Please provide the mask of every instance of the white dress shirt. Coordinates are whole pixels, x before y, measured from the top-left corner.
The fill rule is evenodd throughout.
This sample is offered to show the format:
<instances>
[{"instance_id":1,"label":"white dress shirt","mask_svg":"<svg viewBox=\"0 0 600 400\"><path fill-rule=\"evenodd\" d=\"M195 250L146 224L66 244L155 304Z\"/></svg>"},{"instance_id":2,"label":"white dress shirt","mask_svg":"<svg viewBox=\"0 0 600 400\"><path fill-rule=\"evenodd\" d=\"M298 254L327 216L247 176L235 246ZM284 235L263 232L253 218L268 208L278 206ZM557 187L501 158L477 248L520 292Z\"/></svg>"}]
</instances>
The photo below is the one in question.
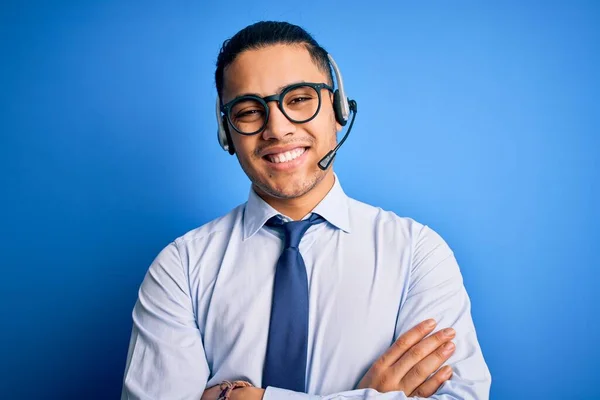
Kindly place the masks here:
<instances>
[{"instance_id":1,"label":"white dress shirt","mask_svg":"<svg viewBox=\"0 0 600 400\"><path fill-rule=\"evenodd\" d=\"M272 387L266 388L264 400L298 399L350 399L405 400L408 394L401 392L379 393L372 389L355 390L357 384L374 361L402 334L423 320L433 318L438 322L438 328L454 327L456 350L447 363L453 370L453 376L433 395L434 399L488 399L491 377L480 348L470 312L470 302L453 252L439 235L427 226L347 197L336 178L334 186L313 211L325 218L327 222L310 227L298 246L306 264L309 289L309 325L306 394ZM260 388L267 343L275 267L283 247L283 234L263 224L278 213L251 190L248 201L225 215L183 235L163 249L151 265L140 288L133 312L133 326L125 372L122 399L200 399L204 389L226 380L247 380Z\"/></svg>"}]
</instances>

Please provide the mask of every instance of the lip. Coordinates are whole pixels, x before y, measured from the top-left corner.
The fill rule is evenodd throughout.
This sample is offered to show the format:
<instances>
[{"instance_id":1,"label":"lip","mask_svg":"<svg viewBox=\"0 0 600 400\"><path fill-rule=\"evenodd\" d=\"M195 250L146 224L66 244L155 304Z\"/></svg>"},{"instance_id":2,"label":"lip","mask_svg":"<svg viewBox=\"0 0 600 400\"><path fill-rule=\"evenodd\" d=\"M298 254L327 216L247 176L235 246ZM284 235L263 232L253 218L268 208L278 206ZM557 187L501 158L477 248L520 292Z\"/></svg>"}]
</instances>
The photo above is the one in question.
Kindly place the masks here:
<instances>
[{"instance_id":1,"label":"lip","mask_svg":"<svg viewBox=\"0 0 600 400\"><path fill-rule=\"evenodd\" d=\"M307 160L310 149L309 147L299 146L296 145L291 147L288 146L288 150L270 152L268 153L265 152L265 155L279 153L295 149L296 148L305 148L304 153L295 159L290 161L279 163L274 163L263 157L264 162L268 165L269 168L274 170L281 171L285 171L290 170L296 168L300 166Z\"/></svg>"},{"instance_id":2,"label":"lip","mask_svg":"<svg viewBox=\"0 0 600 400\"><path fill-rule=\"evenodd\" d=\"M299 148L308 148L311 146L299 144L295 143L297 144L292 144L280 146L276 146L270 147L264 150L260 153L260 157L264 157L268 155L282 153L293 150Z\"/></svg>"}]
</instances>

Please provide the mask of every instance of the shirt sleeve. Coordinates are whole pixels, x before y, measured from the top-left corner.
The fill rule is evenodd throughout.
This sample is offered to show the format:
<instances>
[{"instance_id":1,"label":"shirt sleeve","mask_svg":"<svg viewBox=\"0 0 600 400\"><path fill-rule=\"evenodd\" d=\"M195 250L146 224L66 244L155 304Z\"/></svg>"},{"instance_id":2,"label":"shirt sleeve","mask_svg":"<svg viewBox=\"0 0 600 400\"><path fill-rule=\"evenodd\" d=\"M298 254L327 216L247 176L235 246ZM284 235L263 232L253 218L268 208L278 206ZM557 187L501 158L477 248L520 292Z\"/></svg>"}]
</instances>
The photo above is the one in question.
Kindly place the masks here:
<instances>
[{"instance_id":1,"label":"shirt sleeve","mask_svg":"<svg viewBox=\"0 0 600 400\"><path fill-rule=\"evenodd\" d=\"M488 399L491 382L491 376L480 347L471 314L471 303L463 283L463 279L457 262L453 252L442 238L428 226L423 226L415 244L411 269L410 283L406 300L399 309L397 328L398 337L420 322L432 317L438 322L436 330L451 326L456 332L455 340L456 350L446 364L452 367L453 376L440 387L433 398L440 399Z\"/></svg>"},{"instance_id":2,"label":"shirt sleeve","mask_svg":"<svg viewBox=\"0 0 600 400\"><path fill-rule=\"evenodd\" d=\"M423 320L434 318L438 323L438 329L453 327L457 332L453 341L456 345L456 350L446 364L452 366L453 372L451 379L445 382L431 398L439 400L484 400L489 399L491 376L480 349L470 311L470 303L457 262L452 251L441 237L427 226L422 226L415 243L410 275L410 282L407 295L399 310L396 331L396 338L400 336ZM415 399L400 391L381 393L373 389L358 389L322 396L305 394L268 386L262 400L365 400L369 399L384 400L400 400Z\"/></svg>"},{"instance_id":3,"label":"shirt sleeve","mask_svg":"<svg viewBox=\"0 0 600 400\"><path fill-rule=\"evenodd\" d=\"M159 254L150 267L140 287L137 300L132 313L133 325L125 370L121 400L151 399L200 399L208 380L209 370L200 332L196 323L188 283L187 275L182 265L177 246L172 243Z\"/></svg>"}]
</instances>

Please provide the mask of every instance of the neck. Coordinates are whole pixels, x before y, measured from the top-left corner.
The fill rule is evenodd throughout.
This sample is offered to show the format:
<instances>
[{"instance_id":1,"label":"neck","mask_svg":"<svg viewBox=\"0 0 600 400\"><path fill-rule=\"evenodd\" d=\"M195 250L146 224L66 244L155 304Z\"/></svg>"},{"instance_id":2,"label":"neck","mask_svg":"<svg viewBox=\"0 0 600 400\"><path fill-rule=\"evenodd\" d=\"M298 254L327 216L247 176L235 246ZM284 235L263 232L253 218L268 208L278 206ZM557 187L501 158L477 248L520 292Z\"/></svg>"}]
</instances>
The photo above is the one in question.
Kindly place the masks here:
<instances>
[{"instance_id":1,"label":"neck","mask_svg":"<svg viewBox=\"0 0 600 400\"><path fill-rule=\"evenodd\" d=\"M269 196L254 186L254 190L263 200L280 213L289 217L295 220L300 220L314 209L323 199L329 193L335 182L335 178L332 170L330 169L319 183L308 192L298 197L285 199Z\"/></svg>"}]
</instances>

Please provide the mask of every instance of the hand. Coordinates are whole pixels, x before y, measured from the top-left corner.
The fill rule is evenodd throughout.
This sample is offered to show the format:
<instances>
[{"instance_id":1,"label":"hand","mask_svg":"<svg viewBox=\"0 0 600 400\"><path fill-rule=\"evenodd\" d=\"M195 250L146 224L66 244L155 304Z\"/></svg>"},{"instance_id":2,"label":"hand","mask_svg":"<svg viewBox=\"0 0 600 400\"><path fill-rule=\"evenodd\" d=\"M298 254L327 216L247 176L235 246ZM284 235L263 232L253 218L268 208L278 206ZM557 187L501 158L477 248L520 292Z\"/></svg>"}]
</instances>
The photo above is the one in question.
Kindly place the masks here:
<instances>
[{"instance_id":1,"label":"hand","mask_svg":"<svg viewBox=\"0 0 600 400\"><path fill-rule=\"evenodd\" d=\"M451 377L452 369L448 366L443 367L432 376L427 378L436 370L453 354L455 347L451 340L455 335L454 330L450 328L444 329L424 339L425 336L432 332L436 325L435 321L427 320L416 326L399 337L394 343L371 367L359 383L358 389L373 388L380 392L402 391L409 396L431 397L442 384Z\"/></svg>"},{"instance_id":2,"label":"hand","mask_svg":"<svg viewBox=\"0 0 600 400\"><path fill-rule=\"evenodd\" d=\"M209 388L206 388L202 395L201 400L217 400L221 392L219 385L216 385Z\"/></svg>"},{"instance_id":3,"label":"hand","mask_svg":"<svg viewBox=\"0 0 600 400\"><path fill-rule=\"evenodd\" d=\"M238 388L233 390L230 396L230 400L262 400L265 390L265 389L254 387L245 387L243 388Z\"/></svg>"},{"instance_id":4,"label":"hand","mask_svg":"<svg viewBox=\"0 0 600 400\"><path fill-rule=\"evenodd\" d=\"M232 391L230 396L230 400L262 400L265 390L261 388L251 387L246 387L244 388L237 388ZM221 392L219 385L215 385L205 390L200 400L217 400Z\"/></svg>"}]
</instances>

